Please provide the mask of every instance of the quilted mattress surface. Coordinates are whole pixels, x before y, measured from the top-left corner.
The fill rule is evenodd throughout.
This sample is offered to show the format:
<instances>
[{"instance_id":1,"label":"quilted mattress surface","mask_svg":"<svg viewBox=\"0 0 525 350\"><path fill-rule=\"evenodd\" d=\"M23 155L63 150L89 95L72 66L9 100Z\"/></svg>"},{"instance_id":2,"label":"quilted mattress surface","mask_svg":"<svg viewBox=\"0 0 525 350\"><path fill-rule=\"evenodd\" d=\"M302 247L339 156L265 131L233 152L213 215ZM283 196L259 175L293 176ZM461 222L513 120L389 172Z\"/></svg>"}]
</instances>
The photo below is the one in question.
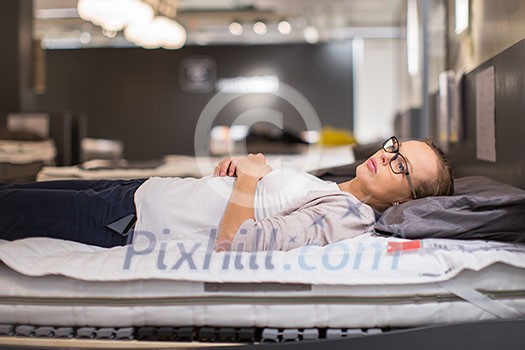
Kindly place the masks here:
<instances>
[{"instance_id":1,"label":"quilted mattress surface","mask_svg":"<svg viewBox=\"0 0 525 350\"><path fill-rule=\"evenodd\" d=\"M118 247L107 249L47 238L36 238L0 243L0 323L116 327L150 325L168 326L201 325L224 326L319 327L358 327L409 326L500 317L491 308L464 298L462 292L480 294L499 304L499 309L510 310L506 315L523 315L525 311L525 248L520 245L476 241L438 240L410 241L378 236L371 234L321 247L309 246L287 252L214 252L203 242L165 242L158 245Z\"/></svg>"}]
</instances>

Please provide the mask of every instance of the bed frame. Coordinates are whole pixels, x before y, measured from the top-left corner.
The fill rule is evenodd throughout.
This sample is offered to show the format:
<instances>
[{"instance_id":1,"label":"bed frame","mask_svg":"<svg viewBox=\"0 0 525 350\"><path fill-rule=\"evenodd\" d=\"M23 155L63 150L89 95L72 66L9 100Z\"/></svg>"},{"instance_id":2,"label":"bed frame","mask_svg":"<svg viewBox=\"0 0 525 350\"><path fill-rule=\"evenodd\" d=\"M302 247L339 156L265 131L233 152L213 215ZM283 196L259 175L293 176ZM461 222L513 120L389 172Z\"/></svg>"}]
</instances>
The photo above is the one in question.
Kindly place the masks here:
<instances>
[{"instance_id":1,"label":"bed frame","mask_svg":"<svg viewBox=\"0 0 525 350\"><path fill-rule=\"evenodd\" d=\"M525 318L483 321L391 330L371 329L315 329L229 328L207 327L133 327L117 329L109 328L79 327L75 328L65 327L60 328L6 325L0 326L0 349L36 348L40 349L57 348L79 349L88 348L202 348L218 347L225 349L258 349L267 347L305 350L314 349L358 349L373 350L386 349L395 350L418 349L432 350L453 349L471 349L484 350L503 349L508 350L525 348Z\"/></svg>"},{"instance_id":2,"label":"bed frame","mask_svg":"<svg viewBox=\"0 0 525 350\"><path fill-rule=\"evenodd\" d=\"M450 145L450 157L456 170L456 176L485 175L492 178L525 189L525 159L515 156L515 151L523 148L519 145L525 132L525 104L523 104L523 84L506 84L509 76L515 81L525 81L525 71L522 66L525 55L525 39L501 53L466 75L463 87L463 96L464 134L459 142ZM222 340L227 341L225 348L239 348L238 345L252 343L242 348L259 348L268 346L291 349L358 349L362 350L383 349L423 349L427 350L440 349L525 349L525 318L518 318L442 325L404 329L382 330L371 330L321 329L317 330L291 329L219 329L211 327L192 328L183 331L193 342L178 342L161 343L169 348L186 347L205 347L221 345L209 342ZM43 349L56 346L71 348L92 347L148 347L148 342L135 342L129 339L173 340L180 339L181 329L164 329L149 327L135 328L126 330L90 329L80 329L81 334L92 332L87 338L107 336L117 338L116 333L132 335L124 342L113 340L90 340L77 343L75 339L51 342L35 337L26 337L34 332L45 334L46 330L25 326L17 331L18 325L3 325L4 333L12 336L0 336L0 349L14 349L36 347ZM494 163L476 160L476 101L475 82L477 73L491 66L495 66L496 97L496 129L497 161ZM78 338L78 329L73 329L75 333ZM157 343L149 345L161 347Z\"/></svg>"}]
</instances>

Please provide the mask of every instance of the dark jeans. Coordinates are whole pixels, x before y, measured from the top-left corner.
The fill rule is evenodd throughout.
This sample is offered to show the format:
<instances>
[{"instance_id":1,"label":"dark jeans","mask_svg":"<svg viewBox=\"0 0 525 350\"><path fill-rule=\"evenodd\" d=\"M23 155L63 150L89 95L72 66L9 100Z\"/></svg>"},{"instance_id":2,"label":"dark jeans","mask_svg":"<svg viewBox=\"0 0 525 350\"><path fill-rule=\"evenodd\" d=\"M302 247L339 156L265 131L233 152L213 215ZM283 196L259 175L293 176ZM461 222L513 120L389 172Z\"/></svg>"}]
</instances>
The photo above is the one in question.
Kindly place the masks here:
<instances>
[{"instance_id":1,"label":"dark jeans","mask_svg":"<svg viewBox=\"0 0 525 350\"><path fill-rule=\"evenodd\" d=\"M13 240L31 237L48 237L74 241L104 247L109 247L126 244L127 237L110 229L106 225L128 215L135 213L134 192L145 180L65 180L61 181L38 182L23 184L0 184L0 239Z\"/></svg>"}]
</instances>

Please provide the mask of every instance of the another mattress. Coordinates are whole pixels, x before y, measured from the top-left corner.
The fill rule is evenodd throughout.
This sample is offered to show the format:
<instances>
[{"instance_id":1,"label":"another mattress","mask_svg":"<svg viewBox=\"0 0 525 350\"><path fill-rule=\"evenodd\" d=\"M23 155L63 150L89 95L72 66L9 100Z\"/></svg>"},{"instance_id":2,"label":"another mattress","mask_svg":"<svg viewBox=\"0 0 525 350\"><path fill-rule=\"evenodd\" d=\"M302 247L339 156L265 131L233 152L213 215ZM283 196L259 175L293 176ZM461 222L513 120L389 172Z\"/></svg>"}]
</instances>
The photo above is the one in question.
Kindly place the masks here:
<instances>
[{"instance_id":1,"label":"another mattress","mask_svg":"<svg viewBox=\"0 0 525 350\"><path fill-rule=\"evenodd\" d=\"M46 164L53 164L56 153L56 149L54 141L50 139L39 141L26 141L4 140L0 140L0 162L12 164L27 164L35 162L42 162Z\"/></svg>"},{"instance_id":2,"label":"another mattress","mask_svg":"<svg viewBox=\"0 0 525 350\"><path fill-rule=\"evenodd\" d=\"M41 170L37 177L37 181L43 181L69 179L124 179L145 178L153 176L169 177L183 177L188 176L199 177L211 174L215 166L223 157L193 157L181 155L171 155L165 157L163 164L157 167L147 169L143 168L117 168L111 169L98 167L91 169L80 166L56 167L46 167ZM266 160L273 166L279 166L283 163L290 163L308 172L314 172L320 169L353 163L355 160L351 146L321 147L317 147L311 146L308 153L293 155L267 155Z\"/></svg>"},{"instance_id":3,"label":"another mattress","mask_svg":"<svg viewBox=\"0 0 525 350\"><path fill-rule=\"evenodd\" d=\"M362 236L323 247L308 246L288 252L226 253L211 253L202 242L171 242L148 247L129 246L106 249L46 238L34 238L0 244L0 258L4 263L0 268L0 323L69 326L123 327L130 326L207 326L309 328L334 328L407 327L441 323L515 317L525 314L525 248L519 245L470 241L429 240L421 241L408 241L371 235Z\"/></svg>"}]
</instances>

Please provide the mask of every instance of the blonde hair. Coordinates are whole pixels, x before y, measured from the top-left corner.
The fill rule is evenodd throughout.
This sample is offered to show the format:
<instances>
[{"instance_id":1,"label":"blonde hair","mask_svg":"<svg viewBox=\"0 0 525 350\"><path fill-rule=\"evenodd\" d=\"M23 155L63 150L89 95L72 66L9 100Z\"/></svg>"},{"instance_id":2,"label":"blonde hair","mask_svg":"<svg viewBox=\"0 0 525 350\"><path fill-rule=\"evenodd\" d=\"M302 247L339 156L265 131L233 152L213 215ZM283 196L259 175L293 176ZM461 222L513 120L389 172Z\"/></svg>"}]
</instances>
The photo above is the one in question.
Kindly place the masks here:
<instances>
[{"instance_id":1,"label":"blonde hair","mask_svg":"<svg viewBox=\"0 0 525 350\"><path fill-rule=\"evenodd\" d=\"M415 191L418 199L431 196L449 196L454 194L454 185L452 168L450 163L443 151L436 146L431 140L427 139L427 140L422 141L430 147L436 155L438 160L438 173L436 178L430 179L423 182L418 186L416 186Z\"/></svg>"}]
</instances>

